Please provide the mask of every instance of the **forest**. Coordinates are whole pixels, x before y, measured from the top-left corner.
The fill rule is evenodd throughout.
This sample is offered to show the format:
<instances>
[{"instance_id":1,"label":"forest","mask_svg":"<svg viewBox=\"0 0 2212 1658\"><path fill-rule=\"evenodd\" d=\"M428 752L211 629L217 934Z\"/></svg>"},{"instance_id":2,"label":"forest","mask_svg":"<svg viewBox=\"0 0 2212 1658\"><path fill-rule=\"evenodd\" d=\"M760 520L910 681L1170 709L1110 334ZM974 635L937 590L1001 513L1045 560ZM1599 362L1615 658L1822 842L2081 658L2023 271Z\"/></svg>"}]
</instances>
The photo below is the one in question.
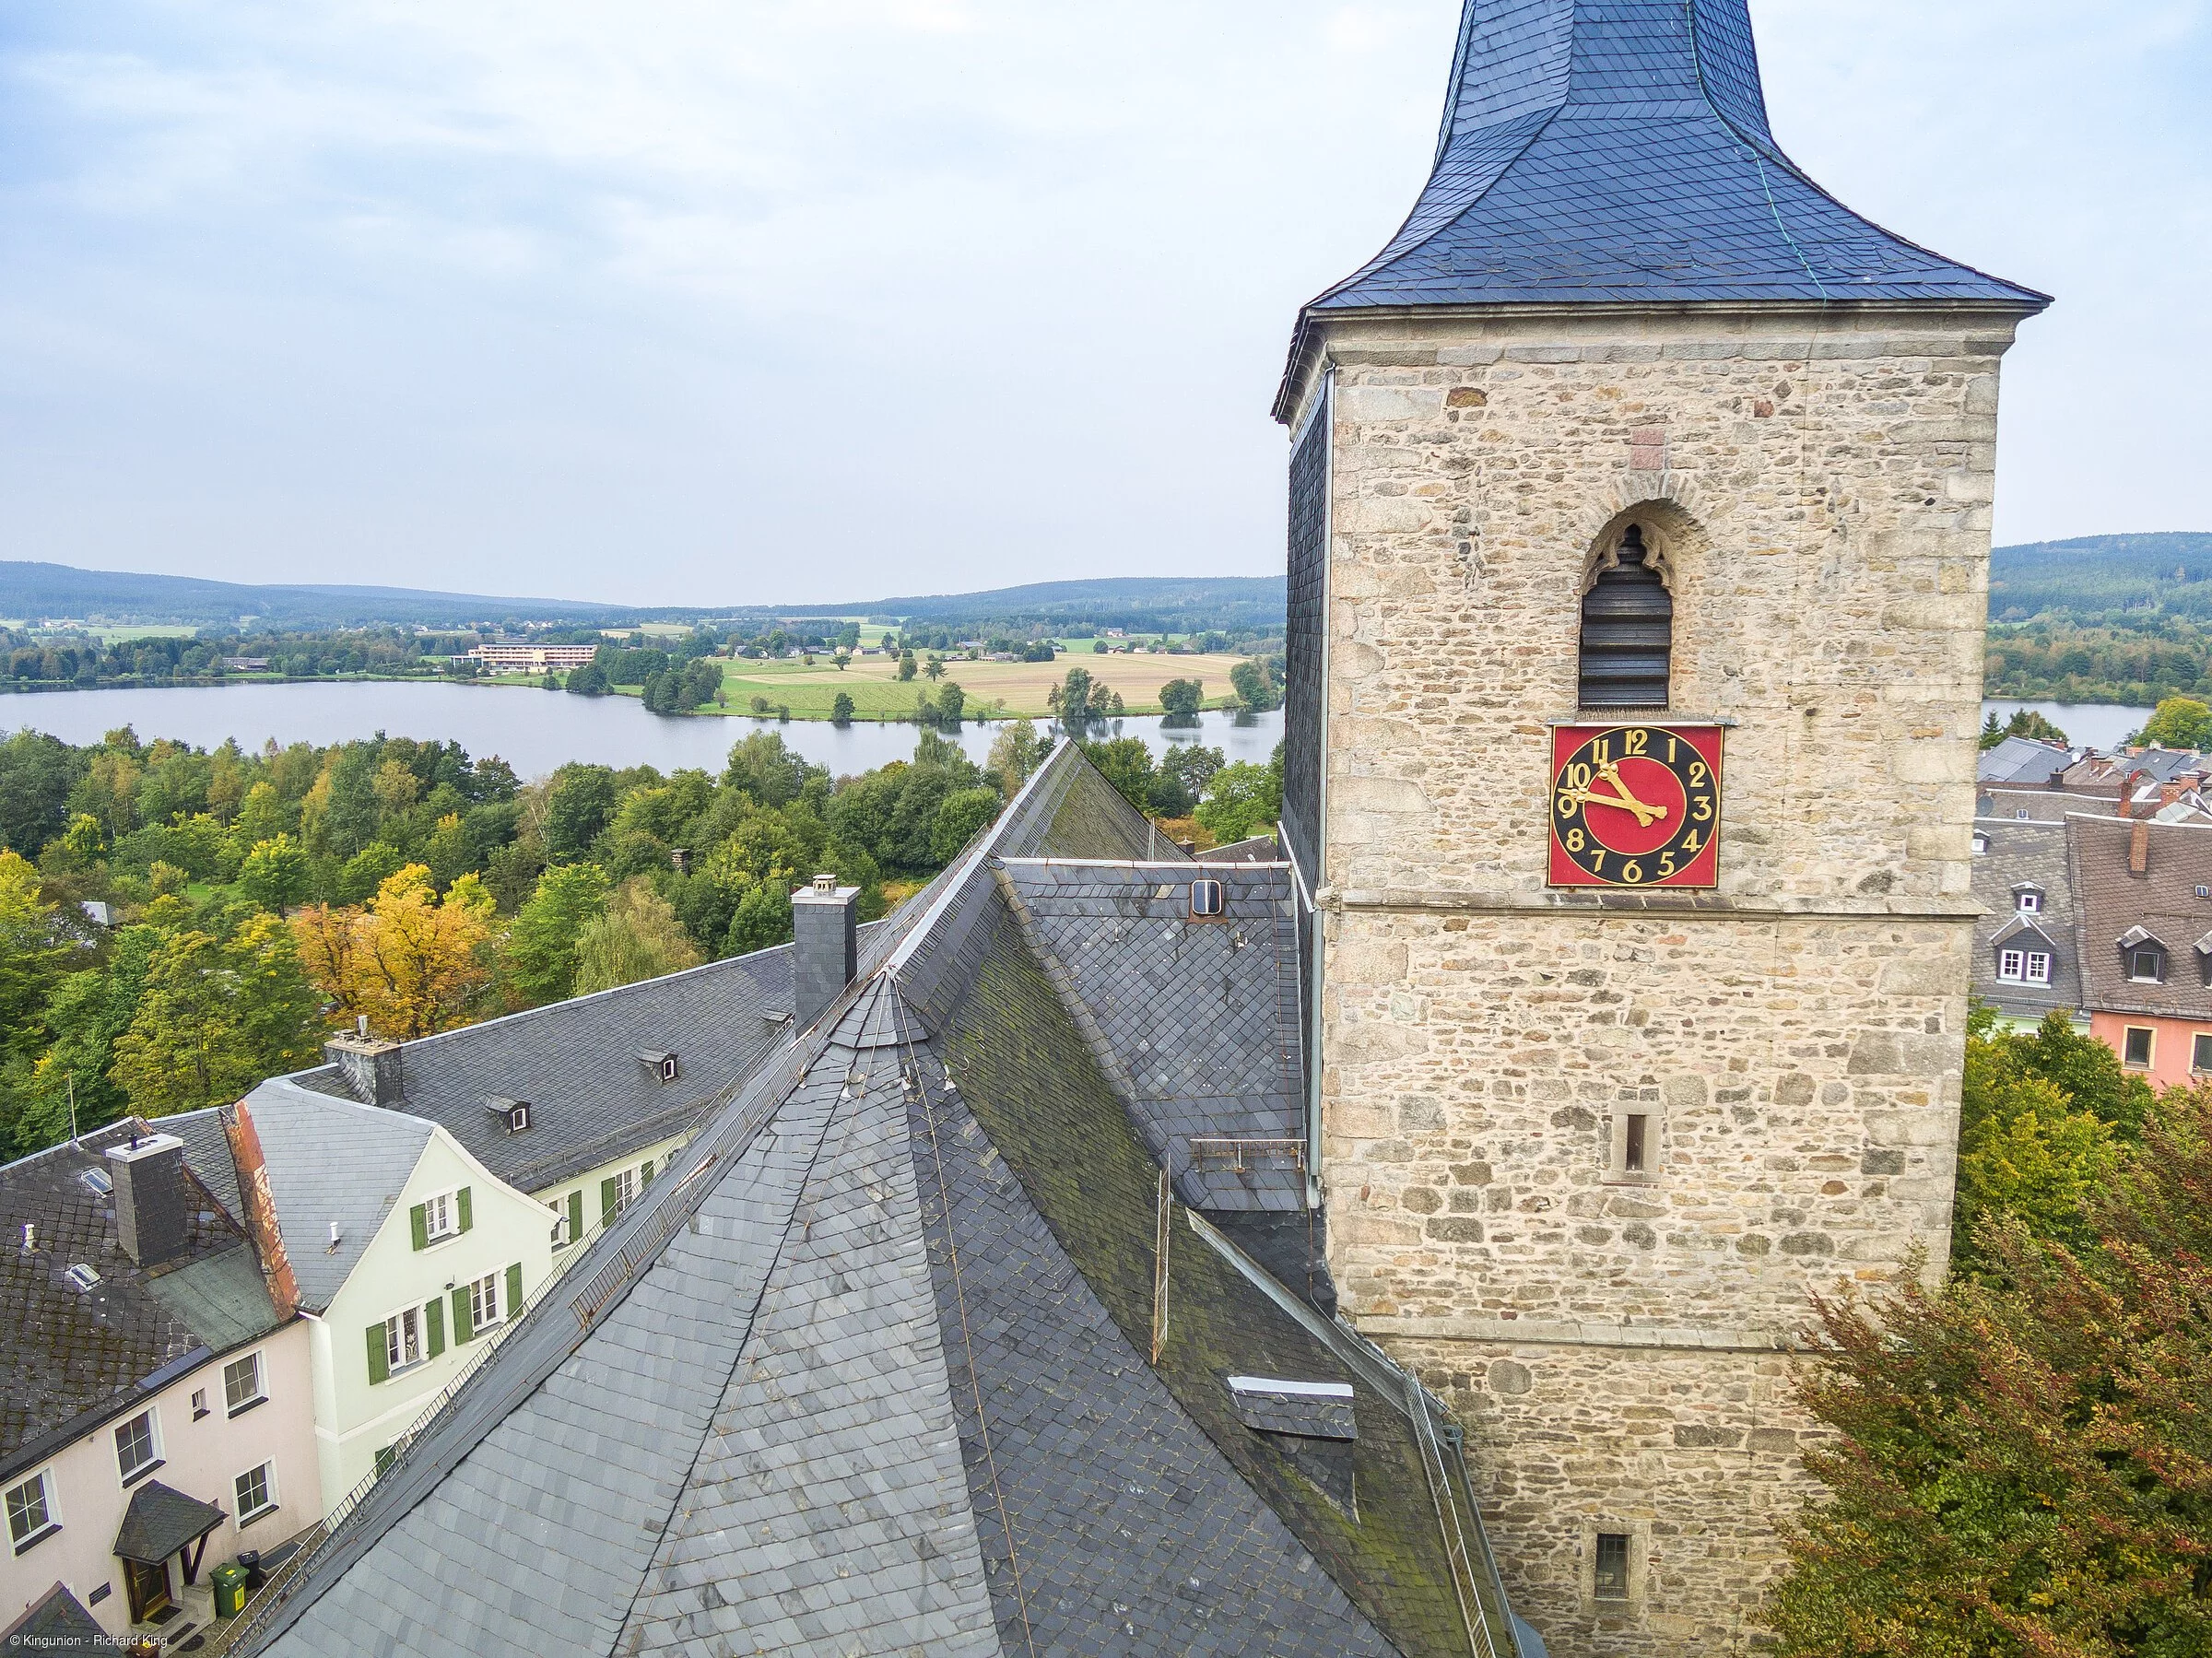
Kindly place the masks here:
<instances>
[{"instance_id":1,"label":"forest","mask_svg":"<svg viewBox=\"0 0 2212 1658\"><path fill-rule=\"evenodd\" d=\"M1049 752L1053 738L1025 720L1004 725L980 767L934 731L922 731L912 758L836 780L761 731L735 743L722 773L573 764L527 782L497 757L472 758L454 743L383 737L324 747L200 749L121 729L82 748L26 729L0 742L0 1157L15 1157L133 1111L150 1117L237 1099L263 1078L316 1062L325 1035L365 1017L373 1032L400 1041L787 941L791 889L820 871L859 887L862 918L876 919L959 853ZM1183 747L1158 763L1140 740L1086 745L1117 789L1177 840L1231 841L1271 829L1280 800L1280 765L1224 765L1220 750Z\"/></svg>"}]
</instances>

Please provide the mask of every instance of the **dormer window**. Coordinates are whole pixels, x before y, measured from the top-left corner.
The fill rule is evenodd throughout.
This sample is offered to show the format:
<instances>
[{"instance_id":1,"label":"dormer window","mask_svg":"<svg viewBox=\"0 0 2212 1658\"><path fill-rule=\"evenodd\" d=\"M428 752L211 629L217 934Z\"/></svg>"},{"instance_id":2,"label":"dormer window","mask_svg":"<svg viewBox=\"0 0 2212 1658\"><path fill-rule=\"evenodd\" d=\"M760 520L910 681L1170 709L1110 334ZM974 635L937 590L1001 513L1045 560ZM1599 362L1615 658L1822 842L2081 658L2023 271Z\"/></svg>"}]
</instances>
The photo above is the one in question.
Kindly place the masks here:
<instances>
[{"instance_id":1,"label":"dormer window","mask_svg":"<svg viewBox=\"0 0 2212 1658\"><path fill-rule=\"evenodd\" d=\"M2049 985L2052 974L2052 957L2050 952L2022 948L2006 948L1999 952L1997 977L2001 982L2024 984Z\"/></svg>"},{"instance_id":2,"label":"dormer window","mask_svg":"<svg viewBox=\"0 0 2212 1658\"><path fill-rule=\"evenodd\" d=\"M638 1060L654 1074L659 1081L665 1083L677 1080L679 1074L677 1056L675 1052L641 1050L637 1052Z\"/></svg>"},{"instance_id":3,"label":"dormer window","mask_svg":"<svg viewBox=\"0 0 2212 1658\"><path fill-rule=\"evenodd\" d=\"M1990 841L1985 833L1977 832L1971 837L1971 853L1976 856L1985 855L1989 850Z\"/></svg>"},{"instance_id":4,"label":"dormer window","mask_svg":"<svg viewBox=\"0 0 2212 1658\"><path fill-rule=\"evenodd\" d=\"M1656 556L1645 546L1641 525L1626 526L1618 546L1601 559L1583 594L1581 621L1578 701L1584 708L1665 708L1668 705L1671 667L1672 596Z\"/></svg>"},{"instance_id":5,"label":"dormer window","mask_svg":"<svg viewBox=\"0 0 2212 1658\"><path fill-rule=\"evenodd\" d=\"M2016 904L2018 911L2024 914L2040 913L2042 908L2043 895L2041 890L2030 887L2016 890Z\"/></svg>"},{"instance_id":6,"label":"dormer window","mask_svg":"<svg viewBox=\"0 0 2212 1658\"><path fill-rule=\"evenodd\" d=\"M2158 983L2163 982L2164 961L2164 951L2155 945L2140 945L2128 951L2128 970L2131 981L2137 982Z\"/></svg>"},{"instance_id":7,"label":"dormer window","mask_svg":"<svg viewBox=\"0 0 2212 1658\"><path fill-rule=\"evenodd\" d=\"M531 1102L500 1096L488 1096L484 1101L486 1111L501 1121L504 1132L511 1135L525 1132L531 1128L533 1121Z\"/></svg>"}]
</instances>

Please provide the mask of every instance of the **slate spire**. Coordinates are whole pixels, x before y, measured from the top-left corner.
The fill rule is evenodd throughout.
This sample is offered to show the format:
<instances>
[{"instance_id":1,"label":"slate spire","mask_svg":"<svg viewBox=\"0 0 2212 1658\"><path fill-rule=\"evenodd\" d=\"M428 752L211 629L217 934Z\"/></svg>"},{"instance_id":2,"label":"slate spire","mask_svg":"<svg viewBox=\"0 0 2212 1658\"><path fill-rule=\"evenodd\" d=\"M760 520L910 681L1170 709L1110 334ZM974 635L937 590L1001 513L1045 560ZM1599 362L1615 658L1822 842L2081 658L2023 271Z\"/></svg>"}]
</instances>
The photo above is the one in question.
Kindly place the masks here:
<instances>
[{"instance_id":1,"label":"slate spire","mask_svg":"<svg viewBox=\"0 0 2212 1658\"><path fill-rule=\"evenodd\" d=\"M1934 300L1994 302L2041 311L2048 297L1947 260L1858 217L1818 187L1780 150L1769 127L1746 0L1466 0L1433 171L1410 217L1375 260L1310 303L1304 316L1357 309L1525 302L1594 302Z\"/></svg>"}]
</instances>

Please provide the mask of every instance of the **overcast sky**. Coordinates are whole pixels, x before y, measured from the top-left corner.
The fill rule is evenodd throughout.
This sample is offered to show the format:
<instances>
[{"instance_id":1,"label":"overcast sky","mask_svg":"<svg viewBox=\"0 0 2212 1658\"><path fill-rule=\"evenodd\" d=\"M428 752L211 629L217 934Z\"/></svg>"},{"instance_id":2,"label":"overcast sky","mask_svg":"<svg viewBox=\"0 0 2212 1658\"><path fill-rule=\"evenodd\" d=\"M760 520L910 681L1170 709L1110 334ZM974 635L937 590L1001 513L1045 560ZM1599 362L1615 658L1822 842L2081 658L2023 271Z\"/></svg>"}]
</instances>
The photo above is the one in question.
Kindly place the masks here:
<instances>
[{"instance_id":1,"label":"overcast sky","mask_svg":"<svg viewBox=\"0 0 2212 1658\"><path fill-rule=\"evenodd\" d=\"M1107 573L1267 573L1282 568L1283 437L1266 415L1297 305L1365 260L1398 224L1428 170L1458 0L1122 0L1111 6L1052 0L517 0L18 1L0 25L0 557L261 581L359 582L645 603L843 600ZM1775 131L1803 166L1853 206L1917 241L2059 297L2006 360L1997 539L2208 527L2204 398L2212 285L2212 0L1752 0Z\"/></svg>"}]
</instances>

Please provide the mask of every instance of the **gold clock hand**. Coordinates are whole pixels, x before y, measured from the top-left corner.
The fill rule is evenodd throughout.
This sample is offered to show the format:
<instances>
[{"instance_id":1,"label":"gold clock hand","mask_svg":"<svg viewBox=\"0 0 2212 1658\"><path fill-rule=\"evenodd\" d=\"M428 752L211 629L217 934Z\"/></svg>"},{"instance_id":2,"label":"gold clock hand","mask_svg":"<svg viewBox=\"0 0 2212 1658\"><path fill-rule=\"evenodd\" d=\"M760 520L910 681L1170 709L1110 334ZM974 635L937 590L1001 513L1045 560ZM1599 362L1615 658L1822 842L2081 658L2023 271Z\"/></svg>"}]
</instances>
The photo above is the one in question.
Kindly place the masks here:
<instances>
[{"instance_id":1,"label":"gold clock hand","mask_svg":"<svg viewBox=\"0 0 2212 1658\"><path fill-rule=\"evenodd\" d=\"M1647 827L1653 820L1664 818L1667 813L1666 806L1647 805L1624 791L1621 794L1595 794L1587 789L1570 786L1560 791L1569 797L1583 804L1597 804L1629 811L1636 817L1641 826Z\"/></svg>"},{"instance_id":2,"label":"gold clock hand","mask_svg":"<svg viewBox=\"0 0 2212 1658\"><path fill-rule=\"evenodd\" d=\"M1638 800L1619 776L1618 762L1604 762L1599 765L1598 771L1618 792L1618 804L1636 813L1641 825L1654 820L1663 820L1668 816L1668 808L1664 805L1648 805Z\"/></svg>"}]
</instances>

